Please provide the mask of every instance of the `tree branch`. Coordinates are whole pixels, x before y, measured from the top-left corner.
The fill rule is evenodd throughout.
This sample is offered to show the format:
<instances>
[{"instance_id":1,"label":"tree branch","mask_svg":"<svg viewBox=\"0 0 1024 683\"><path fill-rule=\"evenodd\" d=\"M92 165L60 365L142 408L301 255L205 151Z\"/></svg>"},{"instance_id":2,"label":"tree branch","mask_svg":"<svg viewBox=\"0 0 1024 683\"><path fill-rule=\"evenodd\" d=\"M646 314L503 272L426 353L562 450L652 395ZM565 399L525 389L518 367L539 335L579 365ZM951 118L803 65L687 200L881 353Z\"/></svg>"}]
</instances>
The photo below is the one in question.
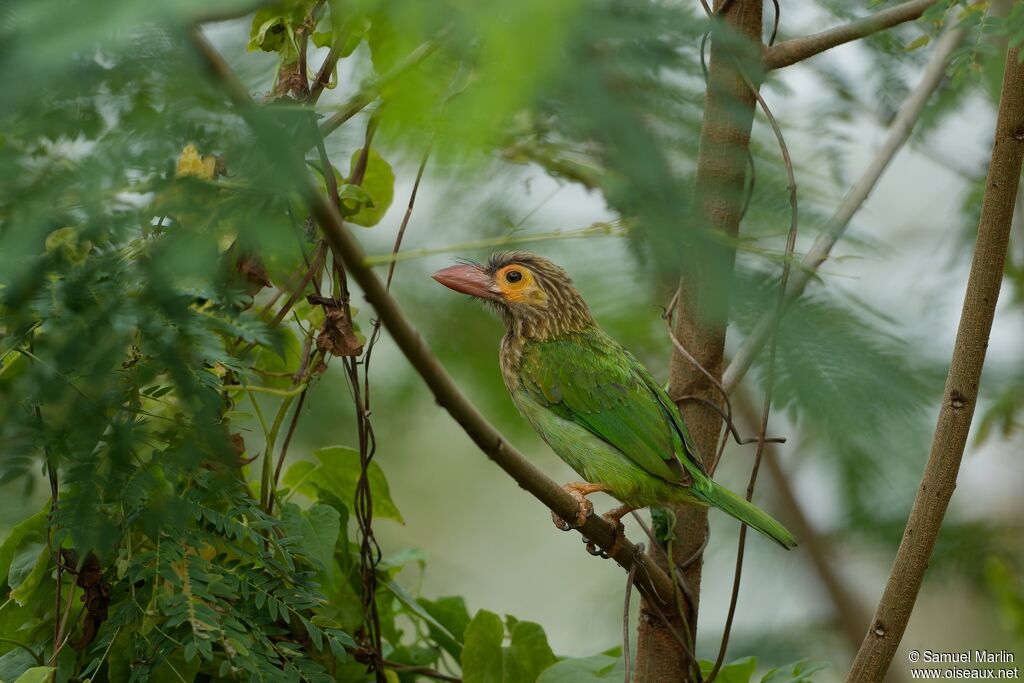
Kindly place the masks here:
<instances>
[{"instance_id":1,"label":"tree branch","mask_svg":"<svg viewBox=\"0 0 1024 683\"><path fill-rule=\"evenodd\" d=\"M853 22L805 37L788 40L767 48L764 53L764 66L766 70L772 70L791 65L843 44L866 37L872 34L918 18L930 7L935 4L936 0L912 0Z\"/></svg>"},{"instance_id":2,"label":"tree branch","mask_svg":"<svg viewBox=\"0 0 1024 683\"><path fill-rule=\"evenodd\" d=\"M311 212L320 225L327 241L361 288L399 348L433 393L437 403L445 408L483 452L525 489L562 518L571 519L577 515L578 505L574 498L537 468L502 436L464 395L367 263L362 248L345 225L337 209L313 181L301 160L289 146L289 137L277 133L263 111L254 105L244 86L199 31L194 31L192 39L211 74L220 84L253 131L268 154L291 166L296 185L306 199ZM597 545L626 570L638 563L635 585L644 597L671 614L675 611L670 600L674 585L669 576L626 539L617 539L617 529L599 516L592 514L578 531Z\"/></svg>"},{"instance_id":3,"label":"tree branch","mask_svg":"<svg viewBox=\"0 0 1024 683\"><path fill-rule=\"evenodd\" d=\"M724 240L709 239L715 244L703 253L700 262L686 262L673 319L675 337L714 378L720 378L723 364L729 291L733 274L735 254L731 239L738 234L747 175L749 144L756 99L742 72L755 73L761 54L763 0L715 0L714 11L720 20L714 22L696 173L695 196L697 209L694 224ZM707 509L690 506L673 507L677 519L672 563L684 566L683 578L692 599L686 603L686 621L697 635L703 552L708 532ZM637 651L636 680L667 681L688 680L692 662L660 624L649 616L646 603L642 603ZM715 385L684 355L673 349L670 365L669 396L695 396L713 402L719 397ZM697 450L708 466L716 452L722 420L719 415L692 403L679 406ZM647 550L650 558L662 561L653 545ZM742 45L734 38L745 37ZM719 40L723 34L731 38Z\"/></svg>"},{"instance_id":4,"label":"tree branch","mask_svg":"<svg viewBox=\"0 0 1024 683\"><path fill-rule=\"evenodd\" d=\"M963 30L953 29L942 35L921 80L903 103L892 122L887 138L868 166L835 211L825 229L817 238L790 279L786 294L786 306L802 294L820 266L828 257L832 248L844 233L853 217L862 207L890 163L909 138L916 123L932 96L943 80L947 63L952 53L962 42L964 35ZM774 309L762 316L736 353L723 375L722 384L730 394L738 386L769 338L774 325L776 313Z\"/></svg>"},{"instance_id":5,"label":"tree branch","mask_svg":"<svg viewBox=\"0 0 1024 683\"><path fill-rule=\"evenodd\" d=\"M884 593L848 677L847 682L868 682L880 680L887 670L905 631L955 485L978 396L978 389L1003 275L1015 203L1024 155L1024 71L1018 47L1008 51L996 125L992 155L987 178L974 254L968 279L960 322L929 457Z\"/></svg>"}]
</instances>

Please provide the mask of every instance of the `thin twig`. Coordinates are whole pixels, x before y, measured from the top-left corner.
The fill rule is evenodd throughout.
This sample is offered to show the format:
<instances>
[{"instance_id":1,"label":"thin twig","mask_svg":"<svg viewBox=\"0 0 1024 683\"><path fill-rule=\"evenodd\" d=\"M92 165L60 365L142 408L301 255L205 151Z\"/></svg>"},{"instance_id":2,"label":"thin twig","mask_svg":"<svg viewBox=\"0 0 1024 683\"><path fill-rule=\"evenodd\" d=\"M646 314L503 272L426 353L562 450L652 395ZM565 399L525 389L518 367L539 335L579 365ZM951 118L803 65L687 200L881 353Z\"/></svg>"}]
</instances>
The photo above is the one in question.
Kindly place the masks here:
<instances>
[{"instance_id":1,"label":"thin twig","mask_svg":"<svg viewBox=\"0 0 1024 683\"><path fill-rule=\"evenodd\" d=\"M54 644L59 643L61 638L61 622L55 617L61 613L61 588L63 573L63 561L58 549L53 547L53 527L56 521L59 502L59 483L58 476L49 445L45 437L46 433L40 406L36 404L33 408L43 446L48 481L50 486L51 500L47 520L46 540L48 550L57 567L55 576L56 584L54 612L55 616L54 633ZM34 349L35 332L37 328L33 328L28 336L29 353L34 356ZM41 666L43 661L37 660Z\"/></svg>"},{"instance_id":2,"label":"thin twig","mask_svg":"<svg viewBox=\"0 0 1024 683\"><path fill-rule=\"evenodd\" d=\"M624 679L624 683L630 683L631 677L631 659L630 648L629 625L630 601L633 586L636 574L639 564L635 563L630 568L627 577L624 600L623 615L623 653L625 674ZM643 552L643 544L639 542L636 546L638 552Z\"/></svg>"},{"instance_id":3,"label":"thin twig","mask_svg":"<svg viewBox=\"0 0 1024 683\"><path fill-rule=\"evenodd\" d=\"M758 442L760 437L741 437L737 429L727 414L718 406L712 402L699 396L690 394L676 398L672 397L674 402L678 403L689 402L696 402L716 412L721 416L729 434L731 434L737 445L746 445ZM786 437L768 437L763 440L767 443L787 443ZM709 473L713 473L713 469L709 469Z\"/></svg>"},{"instance_id":4,"label":"thin twig","mask_svg":"<svg viewBox=\"0 0 1024 683\"><path fill-rule=\"evenodd\" d=\"M444 247L415 249L396 254L371 255L366 257L366 265L375 266L416 259L441 254L466 251L475 249L492 248L527 243L549 241L561 241L569 239L597 237L624 237L632 232L633 224L622 219L609 222L598 222L582 228L563 230L557 230L541 233L514 234L505 236L461 243Z\"/></svg>"},{"instance_id":5,"label":"thin twig","mask_svg":"<svg viewBox=\"0 0 1024 683\"><path fill-rule=\"evenodd\" d=\"M320 68L315 76L310 88L309 97L309 101L315 103L319 98L326 87L330 82L331 76L338 60L338 52L335 46L332 45Z\"/></svg>"},{"instance_id":6,"label":"thin twig","mask_svg":"<svg viewBox=\"0 0 1024 683\"><path fill-rule=\"evenodd\" d=\"M780 505L786 512L787 524L799 539L803 553L814 569L832 600L835 610L835 617L850 647L855 651L860 645L869 617L858 598L845 583L832 564L836 553L828 537L814 526L799 501L788 476L780 462L779 454L766 446L763 463L773 483ZM756 406L740 391L737 404L740 413L756 420Z\"/></svg>"},{"instance_id":7,"label":"thin twig","mask_svg":"<svg viewBox=\"0 0 1024 683\"><path fill-rule=\"evenodd\" d=\"M386 289L390 289L397 261L397 254L399 253L406 229L411 217L418 191L432 148L432 143L425 150L418 168L417 172L405 213L398 232L396 238L392 251L392 257L389 263L388 272L385 285Z\"/></svg>"}]
</instances>

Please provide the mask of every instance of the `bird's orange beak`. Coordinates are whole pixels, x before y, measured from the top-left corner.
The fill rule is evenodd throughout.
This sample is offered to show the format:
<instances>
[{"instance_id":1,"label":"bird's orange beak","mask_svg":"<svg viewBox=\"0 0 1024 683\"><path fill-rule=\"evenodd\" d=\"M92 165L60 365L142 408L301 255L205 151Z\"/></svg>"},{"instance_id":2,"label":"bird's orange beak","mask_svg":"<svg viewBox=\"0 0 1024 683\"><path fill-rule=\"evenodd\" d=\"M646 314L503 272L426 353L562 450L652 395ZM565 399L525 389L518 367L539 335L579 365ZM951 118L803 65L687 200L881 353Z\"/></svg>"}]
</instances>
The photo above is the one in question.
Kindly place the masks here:
<instances>
[{"instance_id":1,"label":"bird's orange beak","mask_svg":"<svg viewBox=\"0 0 1024 683\"><path fill-rule=\"evenodd\" d=\"M491 279L483 269L472 265L456 265L436 272L431 276L438 282L452 290L482 299L497 300L501 298L501 291L491 283Z\"/></svg>"}]
</instances>

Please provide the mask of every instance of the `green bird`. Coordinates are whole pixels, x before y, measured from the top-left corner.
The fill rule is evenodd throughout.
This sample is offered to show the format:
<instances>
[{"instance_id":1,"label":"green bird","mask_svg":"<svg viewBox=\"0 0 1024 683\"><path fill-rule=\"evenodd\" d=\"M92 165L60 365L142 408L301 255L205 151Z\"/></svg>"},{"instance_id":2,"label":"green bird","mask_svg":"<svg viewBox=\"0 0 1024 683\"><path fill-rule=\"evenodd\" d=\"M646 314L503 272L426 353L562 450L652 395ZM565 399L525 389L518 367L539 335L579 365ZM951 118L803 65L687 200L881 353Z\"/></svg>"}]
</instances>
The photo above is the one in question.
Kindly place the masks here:
<instances>
[{"instance_id":1,"label":"green bird","mask_svg":"<svg viewBox=\"0 0 1024 683\"><path fill-rule=\"evenodd\" d=\"M525 251L495 253L486 265L468 263L439 270L432 278L453 290L476 297L496 309L506 328L500 351L500 368L515 406L556 453L585 480L564 487L581 505L575 524L568 524L552 513L556 525L564 530L581 526L594 509L585 496L599 491L608 493L624 504L603 516L621 531L621 517L635 509L668 504L685 504L716 507L766 535L787 549L796 546L795 539L781 524L754 505L713 481L704 469L701 458L674 403L647 369L596 324L585 302L564 270L548 260Z\"/></svg>"}]
</instances>

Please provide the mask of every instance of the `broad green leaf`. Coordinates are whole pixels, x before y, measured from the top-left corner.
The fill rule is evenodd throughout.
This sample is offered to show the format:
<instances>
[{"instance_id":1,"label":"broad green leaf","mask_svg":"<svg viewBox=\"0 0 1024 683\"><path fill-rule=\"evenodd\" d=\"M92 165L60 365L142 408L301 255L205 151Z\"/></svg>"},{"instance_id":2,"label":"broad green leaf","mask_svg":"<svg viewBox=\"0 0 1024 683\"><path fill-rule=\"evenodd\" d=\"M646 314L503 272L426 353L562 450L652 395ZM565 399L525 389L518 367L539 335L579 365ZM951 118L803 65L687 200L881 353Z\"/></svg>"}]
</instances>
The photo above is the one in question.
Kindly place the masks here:
<instances>
[{"instance_id":1,"label":"broad green leaf","mask_svg":"<svg viewBox=\"0 0 1024 683\"><path fill-rule=\"evenodd\" d=\"M379 568L384 570L393 569L399 569L415 561L421 570L426 567L427 555L421 548L409 547L393 555L388 556L382 559L378 565Z\"/></svg>"},{"instance_id":2,"label":"broad green leaf","mask_svg":"<svg viewBox=\"0 0 1024 683\"><path fill-rule=\"evenodd\" d=\"M310 473L307 481L312 483L318 490L325 490L337 496L346 506L351 513L355 510L355 494L360 472L360 460L358 452L346 447L334 446L315 450L314 455L320 462L318 469ZM391 518L404 523L403 518L391 498L388 484L382 470L376 461L372 461L367 471L375 517Z\"/></svg>"},{"instance_id":3,"label":"broad green leaf","mask_svg":"<svg viewBox=\"0 0 1024 683\"><path fill-rule=\"evenodd\" d=\"M11 588L10 596L20 605L25 606L46 573L50 560L49 551L44 543L31 543L15 556L11 564L8 583Z\"/></svg>"},{"instance_id":4,"label":"broad green leaf","mask_svg":"<svg viewBox=\"0 0 1024 683\"><path fill-rule=\"evenodd\" d=\"M317 498L317 490L312 479L313 474L319 470L318 464L306 460L296 462L289 466L282 477L282 481L284 485L312 499Z\"/></svg>"},{"instance_id":5,"label":"broad green leaf","mask_svg":"<svg viewBox=\"0 0 1024 683\"><path fill-rule=\"evenodd\" d=\"M594 683L608 681L622 681L624 676L624 663L621 656L617 657L604 654L600 654L588 657L565 659L554 664L543 671L536 680L539 683Z\"/></svg>"},{"instance_id":6,"label":"broad green leaf","mask_svg":"<svg viewBox=\"0 0 1024 683\"><path fill-rule=\"evenodd\" d=\"M479 610L466 629L461 660L464 683L504 683L503 668L504 655L502 645L504 627L498 615L485 610Z\"/></svg>"},{"instance_id":7,"label":"broad green leaf","mask_svg":"<svg viewBox=\"0 0 1024 683\"><path fill-rule=\"evenodd\" d=\"M343 200L342 204L346 211L346 221L366 227L374 226L380 221L390 206L393 200L395 176L391 165L371 146L368 155L364 177L360 185L373 201L368 204L357 202L353 200ZM357 149L352 155L349 177L351 178L362 153L362 149Z\"/></svg>"},{"instance_id":8,"label":"broad green leaf","mask_svg":"<svg viewBox=\"0 0 1024 683\"><path fill-rule=\"evenodd\" d=\"M401 603L432 627L438 629L453 638L457 636L461 638L461 633L455 634L449 632L446 626L435 620L433 616L420 605L418 601L399 584L391 579L384 582L384 586L394 594Z\"/></svg>"},{"instance_id":9,"label":"broad green leaf","mask_svg":"<svg viewBox=\"0 0 1024 683\"><path fill-rule=\"evenodd\" d=\"M311 37L313 43L318 47L329 47L333 41L333 31L326 31L322 32L314 32Z\"/></svg>"},{"instance_id":10,"label":"broad green leaf","mask_svg":"<svg viewBox=\"0 0 1024 683\"><path fill-rule=\"evenodd\" d=\"M505 650L503 658L505 683L534 683L541 672L555 662L555 658L542 627L538 624L526 621L517 621L511 629L511 643Z\"/></svg>"},{"instance_id":11,"label":"broad green leaf","mask_svg":"<svg viewBox=\"0 0 1024 683\"><path fill-rule=\"evenodd\" d=\"M282 508L282 520L288 536L297 536L302 539L302 546L306 553L317 561L328 576L332 573L335 546L340 530L340 513L332 507L317 502L305 510L300 509L297 505L289 503Z\"/></svg>"},{"instance_id":12,"label":"broad green leaf","mask_svg":"<svg viewBox=\"0 0 1024 683\"><path fill-rule=\"evenodd\" d=\"M426 612L445 628L439 628L434 624L428 621L428 626L432 638L453 657L457 660L461 660L463 634L470 622L470 617L463 598L459 596L447 596L432 600L420 598L418 602Z\"/></svg>"},{"instance_id":13,"label":"broad green leaf","mask_svg":"<svg viewBox=\"0 0 1024 683\"><path fill-rule=\"evenodd\" d=\"M721 683L750 683L756 669L757 663L757 658L751 656L736 660L724 665L720 670L715 680ZM709 675L714 666L713 662L705 660L700 660L700 665L703 677Z\"/></svg>"},{"instance_id":14,"label":"broad green leaf","mask_svg":"<svg viewBox=\"0 0 1024 683\"><path fill-rule=\"evenodd\" d=\"M360 186L348 183L343 183L338 189L339 199L347 202L345 206L350 206L354 208L357 206L374 206L374 199L367 190Z\"/></svg>"},{"instance_id":15,"label":"broad green leaf","mask_svg":"<svg viewBox=\"0 0 1024 683\"><path fill-rule=\"evenodd\" d=\"M47 519L48 510L43 510L23 520L15 526L0 545L0 581L7 579L10 568L16 552L26 538L30 538L42 541Z\"/></svg>"},{"instance_id":16,"label":"broad green leaf","mask_svg":"<svg viewBox=\"0 0 1024 683\"><path fill-rule=\"evenodd\" d=\"M803 659L794 663L781 666L771 670L761 679L761 683L813 683L812 675L828 666L827 662L813 662Z\"/></svg>"},{"instance_id":17,"label":"broad green leaf","mask_svg":"<svg viewBox=\"0 0 1024 683\"><path fill-rule=\"evenodd\" d=\"M0 680L5 682L14 681L25 672L33 667L37 662L30 653L19 647L14 647L0 657ZM10 644L4 644L5 647L10 647Z\"/></svg>"},{"instance_id":18,"label":"broad green leaf","mask_svg":"<svg viewBox=\"0 0 1024 683\"><path fill-rule=\"evenodd\" d=\"M16 679L15 683L49 683L55 679L56 668L47 666L38 666L27 670Z\"/></svg>"},{"instance_id":19,"label":"broad green leaf","mask_svg":"<svg viewBox=\"0 0 1024 683\"><path fill-rule=\"evenodd\" d=\"M509 625L511 633L510 646L502 647L504 629L499 616L485 610L480 610L466 628L461 658L464 680L470 683L533 683L541 673L555 662L555 657L550 648L543 630L538 624L509 618Z\"/></svg>"},{"instance_id":20,"label":"broad green leaf","mask_svg":"<svg viewBox=\"0 0 1024 683\"><path fill-rule=\"evenodd\" d=\"M263 8L257 11L253 18L248 45L250 51L260 50L270 52L276 52L288 47L292 39L289 35L292 25L297 22L301 22L305 11L304 2L300 2L289 8L284 8L280 5Z\"/></svg>"}]
</instances>

